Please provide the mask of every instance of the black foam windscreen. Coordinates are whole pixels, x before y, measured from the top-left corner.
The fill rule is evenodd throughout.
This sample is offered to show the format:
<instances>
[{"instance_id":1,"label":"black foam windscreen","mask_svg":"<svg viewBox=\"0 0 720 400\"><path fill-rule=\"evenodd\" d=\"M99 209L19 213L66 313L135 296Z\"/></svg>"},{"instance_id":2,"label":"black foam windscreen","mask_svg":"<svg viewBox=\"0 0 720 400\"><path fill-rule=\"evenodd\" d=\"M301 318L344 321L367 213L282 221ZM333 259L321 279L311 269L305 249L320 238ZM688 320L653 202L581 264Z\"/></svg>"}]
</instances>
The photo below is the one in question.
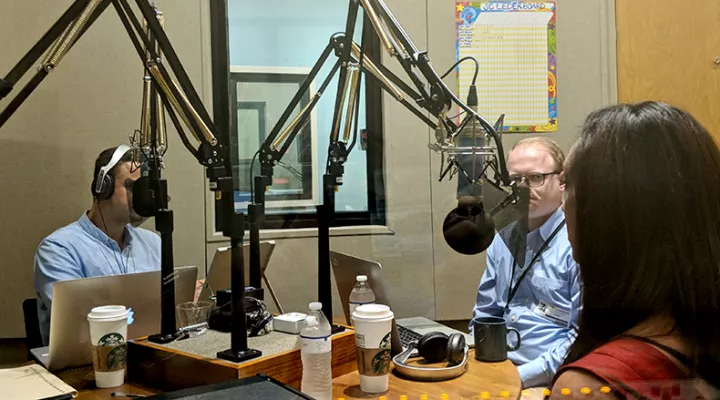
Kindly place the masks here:
<instances>
[{"instance_id":1,"label":"black foam windscreen","mask_svg":"<svg viewBox=\"0 0 720 400\"><path fill-rule=\"evenodd\" d=\"M150 179L144 176L134 182L132 189L132 207L138 215L149 218L154 216L156 211L154 192L153 192Z\"/></svg>"},{"instance_id":2,"label":"black foam windscreen","mask_svg":"<svg viewBox=\"0 0 720 400\"><path fill-rule=\"evenodd\" d=\"M444 239L451 248L457 252L466 255L471 255L478 254L486 250L492 242L495 234L495 227L493 222L489 215L485 212L482 202L478 204L460 205L451 211L446 217L443 223L443 231Z\"/></svg>"}]
</instances>

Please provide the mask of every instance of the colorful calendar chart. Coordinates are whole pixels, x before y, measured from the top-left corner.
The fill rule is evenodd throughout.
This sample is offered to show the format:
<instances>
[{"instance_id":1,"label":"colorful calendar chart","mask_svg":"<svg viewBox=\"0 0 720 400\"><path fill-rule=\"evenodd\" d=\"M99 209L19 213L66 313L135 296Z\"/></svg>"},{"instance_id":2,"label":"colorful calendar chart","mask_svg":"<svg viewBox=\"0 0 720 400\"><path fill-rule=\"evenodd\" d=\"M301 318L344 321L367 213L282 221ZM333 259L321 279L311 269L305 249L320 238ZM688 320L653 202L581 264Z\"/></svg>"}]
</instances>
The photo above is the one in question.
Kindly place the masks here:
<instances>
[{"instance_id":1,"label":"colorful calendar chart","mask_svg":"<svg viewBox=\"0 0 720 400\"><path fill-rule=\"evenodd\" d=\"M478 113L492 123L504 112L506 132L557 132L556 14L556 2L508 1L466 2L457 1L456 8L457 60L470 55L479 61L479 71L476 83L479 100ZM474 63L467 61L462 63L457 70L460 98L465 99L475 71Z\"/></svg>"}]
</instances>

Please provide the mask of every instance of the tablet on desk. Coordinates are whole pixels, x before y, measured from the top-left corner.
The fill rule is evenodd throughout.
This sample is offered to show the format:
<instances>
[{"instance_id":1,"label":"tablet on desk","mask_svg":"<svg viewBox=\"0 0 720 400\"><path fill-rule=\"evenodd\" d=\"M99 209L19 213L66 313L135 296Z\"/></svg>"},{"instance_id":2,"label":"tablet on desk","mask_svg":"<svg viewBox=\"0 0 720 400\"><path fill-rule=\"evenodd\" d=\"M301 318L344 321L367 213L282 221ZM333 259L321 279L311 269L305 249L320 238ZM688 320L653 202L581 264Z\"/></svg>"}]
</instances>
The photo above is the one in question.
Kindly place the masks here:
<instances>
[{"instance_id":1,"label":"tablet on desk","mask_svg":"<svg viewBox=\"0 0 720 400\"><path fill-rule=\"evenodd\" d=\"M217 249L207 274L207 278L198 300L202 300L209 301L216 291L231 288L231 247L222 247ZM275 241L264 241L260 243L260 260L261 274L264 275L275 247ZM249 287L250 279L250 254L249 245L245 244L243 247L244 271L245 285Z\"/></svg>"},{"instance_id":2,"label":"tablet on desk","mask_svg":"<svg viewBox=\"0 0 720 400\"><path fill-rule=\"evenodd\" d=\"M261 374L252 377L224 382L195 388L187 389L175 392L156 395L146 398L150 400L232 400L237 399L278 400L313 400L313 398L298 391L272 378Z\"/></svg>"}]
</instances>

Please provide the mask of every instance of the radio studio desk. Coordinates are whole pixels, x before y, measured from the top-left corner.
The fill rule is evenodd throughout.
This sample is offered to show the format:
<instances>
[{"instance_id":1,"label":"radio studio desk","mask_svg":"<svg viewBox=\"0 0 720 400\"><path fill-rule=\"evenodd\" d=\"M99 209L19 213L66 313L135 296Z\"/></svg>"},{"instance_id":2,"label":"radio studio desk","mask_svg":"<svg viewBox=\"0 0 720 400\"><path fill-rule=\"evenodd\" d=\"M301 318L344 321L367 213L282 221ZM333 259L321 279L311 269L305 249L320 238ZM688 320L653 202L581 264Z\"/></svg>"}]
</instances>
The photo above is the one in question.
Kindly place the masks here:
<instances>
[{"instance_id":1,"label":"radio studio desk","mask_svg":"<svg viewBox=\"0 0 720 400\"><path fill-rule=\"evenodd\" d=\"M443 394L448 394L448 400L461 399L518 399L521 391L521 382L516 367L508 360L498 363L485 363L474 360L474 350L471 350L468 356L469 367L467 372L461 376L452 380L440 382L422 382L410 381L391 373L388 392L375 395L363 393L359 386L359 375L356 368L335 370L333 382L333 400L342 398L347 400L358 399L377 399L384 395L388 400L399 400L401 395L406 395L408 400L420 400L421 395L426 394L429 400L440 400ZM57 374L60 378L79 390L79 400L107 400L120 398L111 396L112 392L142 395L149 395L161 392L157 388L131 380L119 387L108 389L96 389L94 383L94 371L90 368ZM281 381L285 380L271 371L287 371L288 366L273 366L272 370L260 371ZM299 389L299 382L293 378L289 385ZM291 369L302 369L295 359ZM351 329L342 336L353 334ZM249 360L247 364L254 363Z\"/></svg>"}]
</instances>

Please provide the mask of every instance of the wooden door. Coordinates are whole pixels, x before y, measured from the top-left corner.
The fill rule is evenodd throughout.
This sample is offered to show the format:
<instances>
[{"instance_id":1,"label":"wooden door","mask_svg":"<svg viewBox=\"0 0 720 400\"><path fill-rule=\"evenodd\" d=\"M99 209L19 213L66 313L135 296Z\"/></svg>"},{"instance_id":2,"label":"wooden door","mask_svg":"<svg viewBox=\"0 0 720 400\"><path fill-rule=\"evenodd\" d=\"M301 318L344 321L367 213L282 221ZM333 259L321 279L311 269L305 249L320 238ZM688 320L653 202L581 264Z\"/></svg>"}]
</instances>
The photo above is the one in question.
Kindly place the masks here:
<instances>
[{"instance_id":1,"label":"wooden door","mask_svg":"<svg viewBox=\"0 0 720 400\"><path fill-rule=\"evenodd\" d=\"M658 0L616 0L618 95L619 102L632 102L644 100L661 100L685 109L695 116L713 135L720 144L720 0L700 0L680 1Z\"/></svg>"}]
</instances>

